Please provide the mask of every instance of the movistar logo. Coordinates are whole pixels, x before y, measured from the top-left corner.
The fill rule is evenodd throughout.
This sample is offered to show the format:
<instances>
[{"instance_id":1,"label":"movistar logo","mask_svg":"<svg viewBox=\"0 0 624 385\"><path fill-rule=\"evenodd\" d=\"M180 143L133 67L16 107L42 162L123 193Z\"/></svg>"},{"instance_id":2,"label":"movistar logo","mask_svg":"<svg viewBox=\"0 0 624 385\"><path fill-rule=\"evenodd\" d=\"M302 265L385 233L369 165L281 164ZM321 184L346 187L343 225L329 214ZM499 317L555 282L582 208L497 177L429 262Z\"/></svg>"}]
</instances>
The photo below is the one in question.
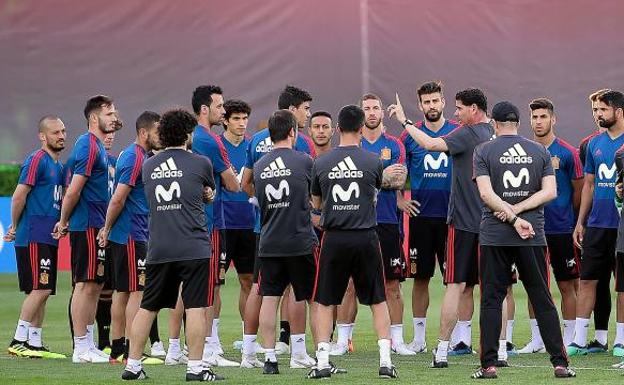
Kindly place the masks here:
<instances>
[{"instance_id":1,"label":"movistar logo","mask_svg":"<svg viewBox=\"0 0 624 385\"><path fill-rule=\"evenodd\" d=\"M609 180L613 178L615 174L616 170L616 166L614 162L609 168L606 164L602 163L601 163L598 168L598 175L599 179L604 180Z\"/></svg>"},{"instance_id":2,"label":"movistar logo","mask_svg":"<svg viewBox=\"0 0 624 385\"><path fill-rule=\"evenodd\" d=\"M355 196L355 198L359 198L360 194L360 190L359 186L356 181L351 183L345 191L341 186L337 184L333 186L332 191L332 197L335 203L340 201L346 202L351 200L352 196Z\"/></svg>"},{"instance_id":3,"label":"movistar logo","mask_svg":"<svg viewBox=\"0 0 624 385\"><path fill-rule=\"evenodd\" d=\"M328 179L336 179L359 178L363 178L363 172L358 170L356 166L350 156L347 156L334 167L331 170L328 174Z\"/></svg>"},{"instance_id":4,"label":"movistar logo","mask_svg":"<svg viewBox=\"0 0 624 385\"><path fill-rule=\"evenodd\" d=\"M429 169L437 170L443 167L448 167L448 163L449 161L448 156L444 153L439 153L436 159L432 154L428 153L425 156L423 161L425 170L431 170Z\"/></svg>"},{"instance_id":5,"label":"movistar logo","mask_svg":"<svg viewBox=\"0 0 624 385\"><path fill-rule=\"evenodd\" d=\"M265 193L268 201L271 202L274 200L282 200L282 198L289 196L290 190L288 182L285 180L281 180L277 188L270 184L267 184L265 188Z\"/></svg>"},{"instance_id":6,"label":"movistar logo","mask_svg":"<svg viewBox=\"0 0 624 385\"><path fill-rule=\"evenodd\" d=\"M525 151L519 143L517 143L511 147L505 152L502 155L499 159L500 163L505 164L532 164L532 157L527 155Z\"/></svg>"},{"instance_id":7,"label":"movistar logo","mask_svg":"<svg viewBox=\"0 0 624 385\"><path fill-rule=\"evenodd\" d=\"M181 189L179 183L175 181L166 189L161 185L156 186L155 193L156 198L158 203L162 201L168 202L172 200L174 196L179 199L181 195Z\"/></svg>"},{"instance_id":8,"label":"movistar logo","mask_svg":"<svg viewBox=\"0 0 624 385\"><path fill-rule=\"evenodd\" d=\"M176 164L172 157L169 157L167 160L154 169L151 175L151 179L176 178L183 177L183 172L177 168Z\"/></svg>"},{"instance_id":9,"label":"movistar logo","mask_svg":"<svg viewBox=\"0 0 624 385\"><path fill-rule=\"evenodd\" d=\"M521 184L529 184L529 172L527 168L522 168L516 177L513 172L509 170L505 171L503 175L503 183L505 188L507 189L511 187L516 188L520 187Z\"/></svg>"}]
</instances>

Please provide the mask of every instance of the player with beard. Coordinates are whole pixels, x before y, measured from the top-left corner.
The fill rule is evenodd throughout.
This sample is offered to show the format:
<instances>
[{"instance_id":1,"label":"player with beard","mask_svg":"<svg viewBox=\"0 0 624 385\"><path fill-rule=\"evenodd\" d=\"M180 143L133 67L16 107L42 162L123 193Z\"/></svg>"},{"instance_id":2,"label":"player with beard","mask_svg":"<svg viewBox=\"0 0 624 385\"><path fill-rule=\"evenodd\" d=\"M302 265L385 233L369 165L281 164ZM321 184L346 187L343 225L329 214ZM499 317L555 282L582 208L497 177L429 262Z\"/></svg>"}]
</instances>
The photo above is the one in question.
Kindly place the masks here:
<instances>
[{"instance_id":1,"label":"player with beard","mask_svg":"<svg viewBox=\"0 0 624 385\"><path fill-rule=\"evenodd\" d=\"M413 352L426 352L426 340L425 336L427 311L429 304L429 282L435 273L436 260L443 277L444 275L444 256L448 228L446 221L451 184L452 160L443 152L428 151L419 145L405 130L400 137L406 151L406 160L410 182L411 200L400 199L400 209L409 215L409 257L406 275L414 279L412 294L412 307L414 334L413 340L408 346ZM417 91L419 101L418 106L425 120L415 123L416 127L434 138L450 134L458 125L455 121L445 119L444 114L445 101L441 82L433 81L422 84ZM463 324L462 316L460 312L458 325ZM470 323L471 314L467 314Z\"/></svg>"},{"instance_id":2,"label":"player with beard","mask_svg":"<svg viewBox=\"0 0 624 385\"><path fill-rule=\"evenodd\" d=\"M97 95L87 101L84 112L88 125L88 132L78 138L69 158L72 168L71 180L62 202L60 219L54 227L54 235L57 239L70 232L72 275L75 284L71 307L74 336L74 351L72 359L74 363L108 363L109 355L94 347L93 330L97 303L105 278L105 267L106 251L98 246L95 238L98 231L104 224L106 208L108 201L108 158L103 143L106 134L114 132L117 126L116 110L112 99L103 95Z\"/></svg>"},{"instance_id":3,"label":"player with beard","mask_svg":"<svg viewBox=\"0 0 624 385\"><path fill-rule=\"evenodd\" d=\"M9 354L24 357L55 358L66 358L61 354L50 352L42 343L42 328L46 303L50 295L54 295L56 291L58 241L51 236L54 225L59 218L63 187L63 166L59 160L60 154L65 146L65 126L58 116L48 115L39 120L38 135L42 147L28 156L21 167L17 186L12 198L11 211L11 224L4 236L4 242L15 242L19 287L26 295L22 305L14 337L8 348Z\"/></svg>"},{"instance_id":4,"label":"player with beard","mask_svg":"<svg viewBox=\"0 0 624 385\"><path fill-rule=\"evenodd\" d=\"M594 307L598 280L606 276L607 271L610 275L614 268L615 254L619 216L614 203L616 175L615 153L624 143L624 122L623 118L624 104L624 95L616 91L607 91L597 97L597 116L600 126L608 128L605 132L594 137L588 144L585 165L585 177L578 218L573 235L576 246L582 248L582 258L579 290L576 311L576 321L574 342L567 347L570 356L588 354L587 333L591 312ZM624 316L622 309L618 309L618 319ZM604 342L598 341L606 346L606 334Z\"/></svg>"}]
</instances>

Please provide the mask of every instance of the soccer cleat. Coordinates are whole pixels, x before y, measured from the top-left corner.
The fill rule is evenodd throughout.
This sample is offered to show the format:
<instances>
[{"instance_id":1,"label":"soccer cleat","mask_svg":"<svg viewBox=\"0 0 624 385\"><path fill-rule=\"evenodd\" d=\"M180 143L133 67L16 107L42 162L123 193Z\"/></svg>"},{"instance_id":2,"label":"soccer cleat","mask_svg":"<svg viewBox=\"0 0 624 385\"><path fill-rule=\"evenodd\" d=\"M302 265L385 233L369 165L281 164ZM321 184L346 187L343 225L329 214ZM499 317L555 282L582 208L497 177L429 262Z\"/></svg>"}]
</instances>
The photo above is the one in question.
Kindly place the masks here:
<instances>
[{"instance_id":1,"label":"soccer cleat","mask_svg":"<svg viewBox=\"0 0 624 385\"><path fill-rule=\"evenodd\" d=\"M178 353L180 354L174 354L170 351L169 351L166 356L164 364L168 366L187 364L188 362L188 358L181 352Z\"/></svg>"},{"instance_id":2,"label":"soccer cleat","mask_svg":"<svg viewBox=\"0 0 624 385\"><path fill-rule=\"evenodd\" d=\"M279 374L278 364L277 360L276 362L272 362L268 360L264 362L263 369L263 374L273 375L278 374Z\"/></svg>"},{"instance_id":3,"label":"soccer cleat","mask_svg":"<svg viewBox=\"0 0 624 385\"><path fill-rule=\"evenodd\" d=\"M496 367L495 366L491 366L487 368L480 368L475 371L471 376L471 378L476 379L496 379L497 377Z\"/></svg>"},{"instance_id":4,"label":"soccer cleat","mask_svg":"<svg viewBox=\"0 0 624 385\"><path fill-rule=\"evenodd\" d=\"M510 366L507 360L499 360L501 359L497 360L494 366L497 367L508 367Z\"/></svg>"},{"instance_id":5,"label":"soccer cleat","mask_svg":"<svg viewBox=\"0 0 624 385\"><path fill-rule=\"evenodd\" d=\"M346 369L337 367L332 361L329 361L330 369L331 374L346 374L347 372L347 370Z\"/></svg>"},{"instance_id":6,"label":"soccer cleat","mask_svg":"<svg viewBox=\"0 0 624 385\"><path fill-rule=\"evenodd\" d=\"M448 368L448 361L436 361L436 353L437 349L433 349L432 352L432 361L430 365L431 368Z\"/></svg>"},{"instance_id":7,"label":"soccer cleat","mask_svg":"<svg viewBox=\"0 0 624 385\"><path fill-rule=\"evenodd\" d=\"M391 350L394 353L399 355L403 355L407 356L416 355L416 351L415 353L414 351L409 349L406 344L403 343L392 347Z\"/></svg>"},{"instance_id":8,"label":"soccer cleat","mask_svg":"<svg viewBox=\"0 0 624 385\"><path fill-rule=\"evenodd\" d=\"M608 345L606 344L602 344L598 341L596 340L592 340L587 346L587 352L590 353L606 353L608 350Z\"/></svg>"},{"instance_id":9,"label":"soccer cleat","mask_svg":"<svg viewBox=\"0 0 624 385\"><path fill-rule=\"evenodd\" d=\"M103 358L104 358L108 361L110 357L110 355L103 351L93 346L90 349L92 352L98 355Z\"/></svg>"},{"instance_id":10,"label":"soccer cleat","mask_svg":"<svg viewBox=\"0 0 624 385\"><path fill-rule=\"evenodd\" d=\"M427 351L427 349L426 342L425 342L422 344L417 343L416 341L413 341L407 345L407 348L413 351L418 354L419 353L426 353Z\"/></svg>"},{"instance_id":11,"label":"soccer cleat","mask_svg":"<svg viewBox=\"0 0 624 385\"><path fill-rule=\"evenodd\" d=\"M279 341L277 341L275 345L275 353L278 355L288 354L290 353L290 349L289 345L283 342Z\"/></svg>"},{"instance_id":12,"label":"soccer cleat","mask_svg":"<svg viewBox=\"0 0 624 385\"><path fill-rule=\"evenodd\" d=\"M215 373L211 369L207 368L200 373L192 373L186 372L186 381L194 381L209 382L222 380L226 379L224 377Z\"/></svg>"},{"instance_id":13,"label":"soccer cleat","mask_svg":"<svg viewBox=\"0 0 624 385\"><path fill-rule=\"evenodd\" d=\"M93 348L80 352L78 352L75 350L72 356L72 363L109 363L110 356L104 357L97 352L95 348Z\"/></svg>"},{"instance_id":14,"label":"soccer cleat","mask_svg":"<svg viewBox=\"0 0 624 385\"><path fill-rule=\"evenodd\" d=\"M624 369L624 361L622 361L622 362L611 365L612 368L617 369Z\"/></svg>"},{"instance_id":15,"label":"soccer cleat","mask_svg":"<svg viewBox=\"0 0 624 385\"><path fill-rule=\"evenodd\" d=\"M618 357L624 357L624 345L622 344L615 344L613 347L613 356Z\"/></svg>"},{"instance_id":16,"label":"soccer cleat","mask_svg":"<svg viewBox=\"0 0 624 385\"><path fill-rule=\"evenodd\" d=\"M202 360L204 364L210 367L239 367L240 365L238 362L232 361L225 358L217 354L212 354L208 356L204 356Z\"/></svg>"},{"instance_id":17,"label":"soccer cleat","mask_svg":"<svg viewBox=\"0 0 624 385\"><path fill-rule=\"evenodd\" d=\"M26 341L19 341L14 339L10 344L7 350L9 354L14 356L21 357L32 357L28 354L32 351L30 351L29 346Z\"/></svg>"},{"instance_id":18,"label":"soccer cleat","mask_svg":"<svg viewBox=\"0 0 624 385\"><path fill-rule=\"evenodd\" d=\"M449 357L450 356L465 355L469 355L473 353L472 347L467 345L462 341L461 340L458 344L453 347L453 349L448 352Z\"/></svg>"},{"instance_id":19,"label":"soccer cleat","mask_svg":"<svg viewBox=\"0 0 624 385\"><path fill-rule=\"evenodd\" d=\"M264 364L259 360L257 358L255 354L251 355L242 355L242 357L240 365L241 368L249 369L258 368L263 368Z\"/></svg>"},{"instance_id":20,"label":"soccer cleat","mask_svg":"<svg viewBox=\"0 0 624 385\"><path fill-rule=\"evenodd\" d=\"M290 369L299 369L312 368L317 362L306 353L295 354L291 355L290 364Z\"/></svg>"},{"instance_id":21,"label":"soccer cleat","mask_svg":"<svg viewBox=\"0 0 624 385\"><path fill-rule=\"evenodd\" d=\"M333 343L330 350L329 354L333 356L340 356L346 354L348 351L348 345Z\"/></svg>"},{"instance_id":22,"label":"soccer cleat","mask_svg":"<svg viewBox=\"0 0 624 385\"><path fill-rule=\"evenodd\" d=\"M326 368L320 369L316 367L314 367L307 375L308 380L309 379L324 379L331 378L331 370L330 368Z\"/></svg>"},{"instance_id":23,"label":"soccer cleat","mask_svg":"<svg viewBox=\"0 0 624 385\"><path fill-rule=\"evenodd\" d=\"M567 355L571 357L574 356L586 355L588 354L587 347L585 346L580 346L573 342L569 345L566 348Z\"/></svg>"},{"instance_id":24,"label":"soccer cleat","mask_svg":"<svg viewBox=\"0 0 624 385\"><path fill-rule=\"evenodd\" d=\"M141 363L144 365L160 365L164 364L164 360L160 358L148 356L149 355L143 355L141 359Z\"/></svg>"},{"instance_id":25,"label":"soccer cleat","mask_svg":"<svg viewBox=\"0 0 624 385\"><path fill-rule=\"evenodd\" d=\"M142 369L138 372L133 372L129 370L125 369L123 373L122 374L122 380L142 380L150 378L146 375L146 372Z\"/></svg>"},{"instance_id":26,"label":"soccer cleat","mask_svg":"<svg viewBox=\"0 0 624 385\"><path fill-rule=\"evenodd\" d=\"M398 374L394 366L386 367L387 366L383 366L379 368L379 377L383 379L389 379L398 378Z\"/></svg>"},{"instance_id":27,"label":"soccer cleat","mask_svg":"<svg viewBox=\"0 0 624 385\"><path fill-rule=\"evenodd\" d=\"M514 344L510 342L507 342L506 345L507 352L508 356L513 356L518 355L518 352Z\"/></svg>"},{"instance_id":28,"label":"soccer cleat","mask_svg":"<svg viewBox=\"0 0 624 385\"><path fill-rule=\"evenodd\" d=\"M224 351L220 342L218 342L213 344L213 351L218 355L223 355L224 353Z\"/></svg>"},{"instance_id":29,"label":"soccer cleat","mask_svg":"<svg viewBox=\"0 0 624 385\"><path fill-rule=\"evenodd\" d=\"M544 353L546 352L545 347L542 342L539 346L535 346L531 340L530 342L521 349L516 352L519 354L527 354L540 353Z\"/></svg>"},{"instance_id":30,"label":"soccer cleat","mask_svg":"<svg viewBox=\"0 0 624 385\"><path fill-rule=\"evenodd\" d=\"M556 378L569 378L576 377L576 373L571 369L567 367L562 366L558 366L554 368L554 374Z\"/></svg>"},{"instance_id":31,"label":"soccer cleat","mask_svg":"<svg viewBox=\"0 0 624 385\"><path fill-rule=\"evenodd\" d=\"M153 343L151 347L150 354L152 357L165 358L167 353L166 352L162 341L158 341Z\"/></svg>"}]
</instances>

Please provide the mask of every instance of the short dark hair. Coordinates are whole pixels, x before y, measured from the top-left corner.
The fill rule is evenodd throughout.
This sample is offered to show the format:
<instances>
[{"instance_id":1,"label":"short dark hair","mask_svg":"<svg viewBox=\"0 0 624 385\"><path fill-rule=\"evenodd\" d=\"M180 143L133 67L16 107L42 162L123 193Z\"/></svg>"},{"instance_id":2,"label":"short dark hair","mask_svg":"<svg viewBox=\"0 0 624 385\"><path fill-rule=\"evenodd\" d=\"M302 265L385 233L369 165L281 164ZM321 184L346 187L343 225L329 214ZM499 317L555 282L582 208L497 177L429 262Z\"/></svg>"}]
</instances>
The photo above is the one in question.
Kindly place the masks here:
<instances>
[{"instance_id":1,"label":"short dark hair","mask_svg":"<svg viewBox=\"0 0 624 385\"><path fill-rule=\"evenodd\" d=\"M442 87L442 82L440 81L431 81L423 84L417 89L417 94L419 98L419 101L421 101L421 96L423 95L427 95L435 93L438 93L443 94Z\"/></svg>"},{"instance_id":2,"label":"short dark hair","mask_svg":"<svg viewBox=\"0 0 624 385\"><path fill-rule=\"evenodd\" d=\"M529 105L530 111L534 111L538 109L545 109L549 111L551 115L554 113L554 106L552 102L552 101L547 98L536 98L531 101Z\"/></svg>"},{"instance_id":3,"label":"short dark hair","mask_svg":"<svg viewBox=\"0 0 624 385\"><path fill-rule=\"evenodd\" d=\"M291 130L297 131L297 122L295 116L291 112L287 110L282 109L274 112L271 116L268 121L268 128L271 140L273 143L281 141L287 139L289 134Z\"/></svg>"},{"instance_id":4,"label":"short dark hair","mask_svg":"<svg viewBox=\"0 0 624 385\"><path fill-rule=\"evenodd\" d=\"M48 122L58 120L62 120L57 115L49 114L50 115L45 115L41 117L38 123L38 132L40 133L44 132L44 130L46 127Z\"/></svg>"},{"instance_id":5,"label":"short dark hair","mask_svg":"<svg viewBox=\"0 0 624 385\"><path fill-rule=\"evenodd\" d=\"M251 112L251 108L249 104L241 100L236 99L232 99L226 101L223 106L225 110L225 120L228 120L232 114L237 113L243 113L249 116Z\"/></svg>"},{"instance_id":6,"label":"short dark hair","mask_svg":"<svg viewBox=\"0 0 624 385\"><path fill-rule=\"evenodd\" d=\"M151 111L144 111L137 119L135 124L137 135L141 128L147 129L151 128L153 124L157 123L161 118L159 114L155 112Z\"/></svg>"},{"instance_id":7,"label":"short dark hair","mask_svg":"<svg viewBox=\"0 0 624 385\"><path fill-rule=\"evenodd\" d=\"M194 113L198 115L200 113L202 105L210 106L212 102L212 95L214 94L223 95L222 89L218 86L214 85L203 85L197 87L194 91L192 97L192 105Z\"/></svg>"},{"instance_id":8,"label":"short dark hair","mask_svg":"<svg viewBox=\"0 0 624 385\"><path fill-rule=\"evenodd\" d=\"M469 88L458 92L455 97L456 100L461 102L464 106L470 106L474 104L481 110L485 112L487 111L487 99L482 90L475 88Z\"/></svg>"},{"instance_id":9,"label":"short dark hair","mask_svg":"<svg viewBox=\"0 0 624 385\"><path fill-rule=\"evenodd\" d=\"M380 97L377 95L373 93L366 93L361 97L359 105L361 106L359 107L363 107L363 102L367 100L377 100L382 108L383 108L383 104Z\"/></svg>"},{"instance_id":10,"label":"short dark hair","mask_svg":"<svg viewBox=\"0 0 624 385\"><path fill-rule=\"evenodd\" d=\"M297 108L303 103L312 101L312 97L308 92L304 90L291 85L287 85L282 91L278 98L278 109L288 109L291 105Z\"/></svg>"},{"instance_id":11,"label":"short dark hair","mask_svg":"<svg viewBox=\"0 0 624 385\"><path fill-rule=\"evenodd\" d=\"M604 89L600 89L593 92L588 96L589 101L592 102L596 102L598 98L598 97L606 92L611 91L611 90L606 88Z\"/></svg>"},{"instance_id":12,"label":"short dark hair","mask_svg":"<svg viewBox=\"0 0 624 385\"><path fill-rule=\"evenodd\" d=\"M91 113L95 111L99 111L103 107L110 107L113 103L113 99L107 96L103 95L95 95L88 99L84 109L84 117L88 120Z\"/></svg>"},{"instance_id":13,"label":"short dark hair","mask_svg":"<svg viewBox=\"0 0 624 385\"><path fill-rule=\"evenodd\" d=\"M185 110L181 109L174 109L166 112L162 115L158 129L160 143L163 148L168 147L181 146L185 144L189 135L197 124L196 118L192 114Z\"/></svg>"},{"instance_id":14,"label":"short dark hair","mask_svg":"<svg viewBox=\"0 0 624 385\"><path fill-rule=\"evenodd\" d=\"M622 92L610 90L603 93L597 97L597 101L602 102L615 109L624 109L624 95Z\"/></svg>"},{"instance_id":15,"label":"short dark hair","mask_svg":"<svg viewBox=\"0 0 624 385\"><path fill-rule=\"evenodd\" d=\"M364 111L359 106L353 105L348 105L341 108L338 117L338 127L341 132L357 132L364 125L365 117Z\"/></svg>"},{"instance_id":16,"label":"short dark hair","mask_svg":"<svg viewBox=\"0 0 624 385\"><path fill-rule=\"evenodd\" d=\"M316 117L323 116L321 117L326 117L332 120L332 117L330 113L326 111L321 110L313 113L310 118L310 121Z\"/></svg>"}]
</instances>

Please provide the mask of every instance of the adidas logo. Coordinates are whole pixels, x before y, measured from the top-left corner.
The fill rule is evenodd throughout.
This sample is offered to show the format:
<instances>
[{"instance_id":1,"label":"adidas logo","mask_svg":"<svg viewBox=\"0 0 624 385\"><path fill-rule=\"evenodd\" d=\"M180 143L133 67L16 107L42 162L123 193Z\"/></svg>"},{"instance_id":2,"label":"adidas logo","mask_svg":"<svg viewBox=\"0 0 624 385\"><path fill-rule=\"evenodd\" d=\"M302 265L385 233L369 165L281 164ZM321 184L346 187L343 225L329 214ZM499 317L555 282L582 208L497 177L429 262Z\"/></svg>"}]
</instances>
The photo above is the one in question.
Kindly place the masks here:
<instances>
[{"instance_id":1,"label":"adidas logo","mask_svg":"<svg viewBox=\"0 0 624 385\"><path fill-rule=\"evenodd\" d=\"M286 167L281 157L278 157L273 161L266 167L264 169L260 176L262 180L263 179L290 176L292 171Z\"/></svg>"},{"instance_id":2,"label":"adidas logo","mask_svg":"<svg viewBox=\"0 0 624 385\"><path fill-rule=\"evenodd\" d=\"M350 156L347 156L334 167L332 169L328 174L328 178L331 179L359 178L363 178L363 172L358 170L356 166L352 160Z\"/></svg>"},{"instance_id":3,"label":"adidas logo","mask_svg":"<svg viewBox=\"0 0 624 385\"><path fill-rule=\"evenodd\" d=\"M273 147L272 141L271 141L270 137L267 137L259 143L257 145L255 149L256 152L261 153L267 153L272 151Z\"/></svg>"},{"instance_id":4,"label":"adidas logo","mask_svg":"<svg viewBox=\"0 0 624 385\"><path fill-rule=\"evenodd\" d=\"M532 157L527 155L525 151L518 142L515 145L511 147L505 152L502 155L499 159L500 163L505 164L532 164Z\"/></svg>"},{"instance_id":5,"label":"adidas logo","mask_svg":"<svg viewBox=\"0 0 624 385\"><path fill-rule=\"evenodd\" d=\"M151 175L151 179L177 178L181 177L183 176L183 172L177 168L176 164L172 157L169 157L167 160L154 169Z\"/></svg>"}]
</instances>

